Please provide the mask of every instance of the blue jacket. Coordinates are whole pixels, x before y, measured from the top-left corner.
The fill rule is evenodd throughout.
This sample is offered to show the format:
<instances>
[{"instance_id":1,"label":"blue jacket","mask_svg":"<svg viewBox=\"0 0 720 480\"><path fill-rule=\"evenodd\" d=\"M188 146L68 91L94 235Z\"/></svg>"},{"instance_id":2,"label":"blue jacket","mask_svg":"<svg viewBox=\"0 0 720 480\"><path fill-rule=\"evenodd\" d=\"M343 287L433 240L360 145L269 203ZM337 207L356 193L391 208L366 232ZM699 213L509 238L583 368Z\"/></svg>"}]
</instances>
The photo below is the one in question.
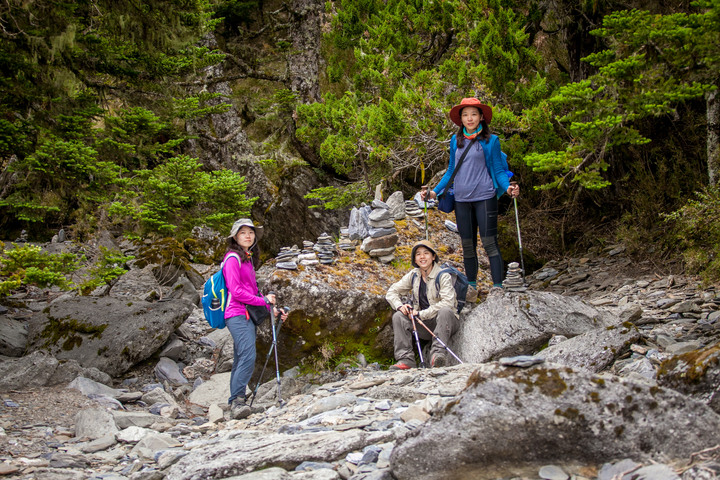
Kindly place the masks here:
<instances>
[{"instance_id":1,"label":"blue jacket","mask_svg":"<svg viewBox=\"0 0 720 480\"><path fill-rule=\"evenodd\" d=\"M495 135L491 134L487 141L480 139L478 140L483 150L486 163L487 169L492 179L493 185L496 190L496 196L499 198L506 193L510 185L509 178L502 155L499 138ZM454 170L455 164L455 155L457 148L457 142L456 135L452 135L450 146L449 167L438 184L433 190L438 195L443 192L447 185Z\"/></svg>"}]
</instances>

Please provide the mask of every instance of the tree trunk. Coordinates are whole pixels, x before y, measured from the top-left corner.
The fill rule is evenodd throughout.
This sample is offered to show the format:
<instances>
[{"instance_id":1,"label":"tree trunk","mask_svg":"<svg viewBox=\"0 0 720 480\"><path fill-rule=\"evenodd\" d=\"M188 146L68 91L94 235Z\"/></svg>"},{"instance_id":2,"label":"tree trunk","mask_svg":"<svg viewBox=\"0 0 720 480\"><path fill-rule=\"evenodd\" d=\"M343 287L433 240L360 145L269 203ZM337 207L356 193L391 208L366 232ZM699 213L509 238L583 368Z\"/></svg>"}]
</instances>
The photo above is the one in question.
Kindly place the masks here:
<instances>
[{"instance_id":1,"label":"tree trunk","mask_svg":"<svg viewBox=\"0 0 720 480\"><path fill-rule=\"evenodd\" d=\"M720 163L720 98L718 98L718 89L706 94L707 120L707 155L709 186L717 186L720 179L719 175Z\"/></svg>"},{"instance_id":2,"label":"tree trunk","mask_svg":"<svg viewBox=\"0 0 720 480\"><path fill-rule=\"evenodd\" d=\"M295 0L291 1L292 24L291 31L293 47L293 53L288 55L287 64L291 90L298 94L299 98L302 103L316 102L320 100L319 84L320 50L321 29L320 18L322 14L323 4L320 0Z\"/></svg>"}]
</instances>

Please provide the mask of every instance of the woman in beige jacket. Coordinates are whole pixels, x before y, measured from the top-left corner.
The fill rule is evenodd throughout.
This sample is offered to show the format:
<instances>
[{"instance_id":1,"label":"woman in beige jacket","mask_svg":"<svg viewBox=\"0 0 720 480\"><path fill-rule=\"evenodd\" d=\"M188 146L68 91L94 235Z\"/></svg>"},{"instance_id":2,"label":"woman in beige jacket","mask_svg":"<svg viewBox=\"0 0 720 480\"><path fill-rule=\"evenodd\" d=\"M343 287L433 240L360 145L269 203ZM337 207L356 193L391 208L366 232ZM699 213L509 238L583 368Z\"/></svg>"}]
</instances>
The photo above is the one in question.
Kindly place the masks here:
<instances>
[{"instance_id":1,"label":"woman in beige jacket","mask_svg":"<svg viewBox=\"0 0 720 480\"><path fill-rule=\"evenodd\" d=\"M414 268L401 279L390 287L386 295L386 299L395 311L393 315L394 355L397 363L391 366L391 370L404 370L416 367L416 362L412 344L413 324L411 317L420 319L444 344L448 344L453 334L457 331L459 324L456 294L450 275L442 275L438 283L441 288L436 289L436 278L442 269L438 264L439 259L433 244L425 239L414 244L411 253L411 261ZM423 340L433 340L430 349L430 364L434 367L444 366L447 362L444 347L425 329L416 324L418 336Z\"/></svg>"}]
</instances>

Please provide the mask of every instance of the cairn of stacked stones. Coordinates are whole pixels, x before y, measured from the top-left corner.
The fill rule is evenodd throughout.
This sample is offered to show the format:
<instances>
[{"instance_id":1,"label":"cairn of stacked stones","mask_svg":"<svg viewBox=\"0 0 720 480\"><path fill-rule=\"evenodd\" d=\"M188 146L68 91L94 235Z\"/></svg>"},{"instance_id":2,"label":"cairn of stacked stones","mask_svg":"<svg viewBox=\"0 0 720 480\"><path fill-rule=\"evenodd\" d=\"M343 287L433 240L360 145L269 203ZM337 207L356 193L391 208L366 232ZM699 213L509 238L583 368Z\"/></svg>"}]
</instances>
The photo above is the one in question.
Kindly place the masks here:
<instances>
[{"instance_id":1,"label":"cairn of stacked stones","mask_svg":"<svg viewBox=\"0 0 720 480\"><path fill-rule=\"evenodd\" d=\"M391 263L395 258L394 253L399 239L392 215L388 204L379 200L372 201L372 210L368 216L369 236L364 239L361 247L364 252L384 263Z\"/></svg>"},{"instance_id":2,"label":"cairn of stacked stones","mask_svg":"<svg viewBox=\"0 0 720 480\"><path fill-rule=\"evenodd\" d=\"M342 227L340 230L338 245L339 249L347 251L355 250L355 243L350 238L349 231L349 227Z\"/></svg>"},{"instance_id":3,"label":"cairn of stacked stones","mask_svg":"<svg viewBox=\"0 0 720 480\"><path fill-rule=\"evenodd\" d=\"M415 200L407 200L405 203L406 215L410 217L417 218L423 217L424 213Z\"/></svg>"},{"instance_id":4,"label":"cairn of stacked stones","mask_svg":"<svg viewBox=\"0 0 720 480\"><path fill-rule=\"evenodd\" d=\"M428 210L436 207L436 201L431 199L426 202L421 199L420 192L418 192L413 199L405 201L405 205L407 216L415 218L419 218L424 216L424 210L426 206Z\"/></svg>"},{"instance_id":5,"label":"cairn of stacked stones","mask_svg":"<svg viewBox=\"0 0 720 480\"><path fill-rule=\"evenodd\" d=\"M319 263L324 264L330 264L334 263L337 250L336 245L332 239L331 236L326 233L322 233L319 237L313 248L317 256Z\"/></svg>"},{"instance_id":6,"label":"cairn of stacked stones","mask_svg":"<svg viewBox=\"0 0 720 480\"><path fill-rule=\"evenodd\" d=\"M519 292L528 290L524 283L522 270L517 262L511 262L508 266L508 270L505 279L502 284L504 289L511 291L517 291Z\"/></svg>"},{"instance_id":7,"label":"cairn of stacked stones","mask_svg":"<svg viewBox=\"0 0 720 480\"><path fill-rule=\"evenodd\" d=\"M280 251L276 257L276 268L290 270L295 270L298 268L298 264L300 252L297 246L293 244L293 247L282 247Z\"/></svg>"},{"instance_id":8,"label":"cairn of stacked stones","mask_svg":"<svg viewBox=\"0 0 720 480\"><path fill-rule=\"evenodd\" d=\"M313 242L307 241L303 241L303 249L298 257L298 261L299 265L308 266L317 265L319 262L318 258L314 250L314 246Z\"/></svg>"}]
</instances>

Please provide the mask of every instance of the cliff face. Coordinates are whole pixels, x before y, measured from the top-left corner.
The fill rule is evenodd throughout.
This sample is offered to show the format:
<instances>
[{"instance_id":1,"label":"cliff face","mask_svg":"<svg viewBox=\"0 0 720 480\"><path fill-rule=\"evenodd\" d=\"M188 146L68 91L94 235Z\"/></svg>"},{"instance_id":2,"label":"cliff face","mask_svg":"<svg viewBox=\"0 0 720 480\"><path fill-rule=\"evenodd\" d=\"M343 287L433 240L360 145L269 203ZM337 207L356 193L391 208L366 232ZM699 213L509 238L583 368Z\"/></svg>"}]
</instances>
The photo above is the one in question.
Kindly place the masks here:
<instances>
[{"instance_id":1,"label":"cliff face","mask_svg":"<svg viewBox=\"0 0 720 480\"><path fill-rule=\"evenodd\" d=\"M225 62L204 69L189 87L194 95L203 92L222 95L213 102L225 102L233 105L227 111L187 123L186 130L193 138L188 142L187 153L198 158L211 169L228 169L242 173L249 181L247 197L257 197L252 213L255 220L264 225L269 232L280 232L281 242L271 233L264 240L262 246L269 253L276 253L282 246L318 236L325 231L338 231L340 225L347 223L348 213L344 211L316 213L308 208L312 203L304 199L304 195L325 183L311 167L319 166L312 151L294 139L295 126L292 113L296 104L318 101L320 97L320 56L322 2L314 0L296 0L292 2L262 2L259 9L241 25L233 26L227 23L216 33L202 41L207 47L220 49L226 56Z\"/></svg>"}]
</instances>

